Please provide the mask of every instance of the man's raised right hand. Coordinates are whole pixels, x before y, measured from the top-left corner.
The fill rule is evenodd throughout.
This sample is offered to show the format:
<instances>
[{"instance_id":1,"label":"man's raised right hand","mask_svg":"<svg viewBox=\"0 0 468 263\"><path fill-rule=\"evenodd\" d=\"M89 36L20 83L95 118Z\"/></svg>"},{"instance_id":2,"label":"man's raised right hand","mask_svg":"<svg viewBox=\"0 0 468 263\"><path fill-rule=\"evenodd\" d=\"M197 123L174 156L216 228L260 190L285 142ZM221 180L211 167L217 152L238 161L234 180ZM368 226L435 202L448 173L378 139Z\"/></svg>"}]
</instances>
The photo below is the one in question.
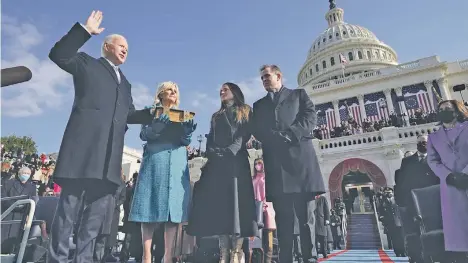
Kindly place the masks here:
<instances>
[{"instance_id":1,"label":"man's raised right hand","mask_svg":"<svg viewBox=\"0 0 468 263\"><path fill-rule=\"evenodd\" d=\"M93 10L91 14L88 18L86 22L85 27L89 33L93 35L97 35L104 31L104 28L100 28L100 25L102 21L103 17L102 12L98 10L97 11Z\"/></svg>"}]
</instances>

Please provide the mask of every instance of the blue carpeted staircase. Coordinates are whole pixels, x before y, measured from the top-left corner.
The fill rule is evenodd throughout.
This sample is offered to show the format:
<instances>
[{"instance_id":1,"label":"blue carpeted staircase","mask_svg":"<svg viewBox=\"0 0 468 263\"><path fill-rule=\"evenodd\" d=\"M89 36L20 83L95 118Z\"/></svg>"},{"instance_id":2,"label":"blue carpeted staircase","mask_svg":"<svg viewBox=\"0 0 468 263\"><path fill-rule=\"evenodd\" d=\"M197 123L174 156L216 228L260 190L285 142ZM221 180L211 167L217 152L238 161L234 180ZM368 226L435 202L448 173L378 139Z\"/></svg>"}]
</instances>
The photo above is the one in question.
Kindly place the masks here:
<instances>
[{"instance_id":1,"label":"blue carpeted staircase","mask_svg":"<svg viewBox=\"0 0 468 263\"><path fill-rule=\"evenodd\" d=\"M374 214L353 214L348 218L347 233L347 244L346 248L349 250L376 250L381 248L381 244L376 222Z\"/></svg>"}]
</instances>

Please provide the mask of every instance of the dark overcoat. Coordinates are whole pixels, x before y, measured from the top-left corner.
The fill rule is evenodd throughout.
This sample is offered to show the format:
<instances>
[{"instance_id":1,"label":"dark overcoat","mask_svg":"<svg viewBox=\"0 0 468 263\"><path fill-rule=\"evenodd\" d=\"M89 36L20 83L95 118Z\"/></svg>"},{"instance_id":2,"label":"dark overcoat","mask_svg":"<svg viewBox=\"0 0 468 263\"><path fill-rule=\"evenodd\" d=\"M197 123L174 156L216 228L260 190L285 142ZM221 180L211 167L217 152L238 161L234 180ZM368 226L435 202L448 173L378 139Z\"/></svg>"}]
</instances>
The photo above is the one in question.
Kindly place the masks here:
<instances>
[{"instance_id":1,"label":"dark overcoat","mask_svg":"<svg viewBox=\"0 0 468 263\"><path fill-rule=\"evenodd\" d=\"M329 206L327 200L324 196L320 196L316 201L316 208L314 212L316 221L315 224L315 229L316 235L325 236L329 235L328 234L327 228L326 221L330 221L330 217Z\"/></svg>"},{"instance_id":2,"label":"dark overcoat","mask_svg":"<svg viewBox=\"0 0 468 263\"><path fill-rule=\"evenodd\" d=\"M341 227L341 223L342 225L341 219L339 215L335 214L330 216L330 222L332 233L334 237L334 239L341 236L342 234Z\"/></svg>"},{"instance_id":3,"label":"dark overcoat","mask_svg":"<svg viewBox=\"0 0 468 263\"><path fill-rule=\"evenodd\" d=\"M240 124L229 120L227 113L213 114L210 131L207 137L206 149L215 148L227 148L232 152L232 156L216 157L210 157L203 168L200 179L195 183L192 202L193 206L189 218L188 233L193 236L229 235L233 234L248 237L255 236L258 230L253 186L246 144L251 135L249 126L251 115L248 122ZM237 180L237 189L234 185ZM235 214L238 213L237 220Z\"/></svg>"},{"instance_id":4,"label":"dark overcoat","mask_svg":"<svg viewBox=\"0 0 468 263\"><path fill-rule=\"evenodd\" d=\"M67 179L106 179L118 185L121 181L121 166L125 132L128 124L142 124L151 122L151 116L148 110L137 111L134 106L131 94L131 85L119 69L121 79L120 84L112 66L103 58L96 59L83 52L77 52L91 36L80 24L76 23L68 33L58 41L50 51L49 58L62 69L71 74L73 78L75 95L70 117L64 133L54 174L54 178L59 185Z\"/></svg>"},{"instance_id":5,"label":"dark overcoat","mask_svg":"<svg viewBox=\"0 0 468 263\"><path fill-rule=\"evenodd\" d=\"M434 173L429 166L427 162L427 158L423 158L420 162L418 152L403 159L401 165L400 171L395 174L395 200L399 206L407 207L410 213L415 214L411 190L416 189L428 187L434 185L440 184L440 180Z\"/></svg>"},{"instance_id":6,"label":"dark overcoat","mask_svg":"<svg viewBox=\"0 0 468 263\"><path fill-rule=\"evenodd\" d=\"M263 158L265 166L266 195L268 201L273 201L274 197L284 194L297 193L306 194L312 201L316 195L325 193L325 188L320 167L312 141L313 137L313 130L316 126L316 114L315 107L306 92L302 89L291 90L283 87L280 92L278 100L274 102L269 95L268 95L254 103L253 108L253 130L255 138L262 142L263 154ZM280 131L288 131L292 133L295 138L295 142L290 143L286 143L276 139L272 132L273 130Z\"/></svg>"}]
</instances>

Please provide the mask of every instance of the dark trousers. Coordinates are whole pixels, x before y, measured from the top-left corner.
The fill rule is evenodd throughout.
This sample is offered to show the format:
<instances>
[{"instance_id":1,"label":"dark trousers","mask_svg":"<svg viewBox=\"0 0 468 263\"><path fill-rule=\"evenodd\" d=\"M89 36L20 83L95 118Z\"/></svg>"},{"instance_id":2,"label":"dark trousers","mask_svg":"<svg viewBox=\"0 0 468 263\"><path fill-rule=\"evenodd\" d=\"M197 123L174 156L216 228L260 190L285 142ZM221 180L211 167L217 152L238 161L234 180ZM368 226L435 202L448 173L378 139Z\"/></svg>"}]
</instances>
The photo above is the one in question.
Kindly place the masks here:
<instances>
[{"instance_id":1,"label":"dark trousers","mask_svg":"<svg viewBox=\"0 0 468 263\"><path fill-rule=\"evenodd\" d=\"M327 257L328 251L328 247L327 236L317 235L316 238L316 247L321 251L317 251L317 253L319 253L323 255L323 257Z\"/></svg>"},{"instance_id":2,"label":"dark trousers","mask_svg":"<svg viewBox=\"0 0 468 263\"><path fill-rule=\"evenodd\" d=\"M125 235L124 241L120 256L120 262L126 262L129 260L130 256L134 257L136 262L141 262L143 250L142 243L141 230L137 231L127 232Z\"/></svg>"},{"instance_id":3,"label":"dark trousers","mask_svg":"<svg viewBox=\"0 0 468 263\"><path fill-rule=\"evenodd\" d=\"M152 243L152 250L153 262L162 262L163 256L164 258L165 248L165 242L164 231L165 227L162 223L161 226L156 229L153 234Z\"/></svg>"},{"instance_id":4,"label":"dark trousers","mask_svg":"<svg viewBox=\"0 0 468 263\"><path fill-rule=\"evenodd\" d=\"M341 249L341 236L335 235L333 237L333 248L334 250L339 249Z\"/></svg>"},{"instance_id":5,"label":"dark trousers","mask_svg":"<svg viewBox=\"0 0 468 263\"><path fill-rule=\"evenodd\" d=\"M105 258L108 256L109 252L107 246L107 240L109 236L107 235L100 234L96 239L94 249L94 254L93 256L94 262L105 262Z\"/></svg>"},{"instance_id":6,"label":"dark trousers","mask_svg":"<svg viewBox=\"0 0 468 263\"><path fill-rule=\"evenodd\" d=\"M277 229L280 252L279 258L281 263L293 263L293 257L294 221L296 215L299 222L300 240L301 244L302 256L305 261L312 258L316 258L317 256L314 246L315 240L315 218L314 214L315 206L315 200L309 201L304 195L294 194L287 194L276 197L273 203L276 214Z\"/></svg>"},{"instance_id":7,"label":"dark trousers","mask_svg":"<svg viewBox=\"0 0 468 263\"><path fill-rule=\"evenodd\" d=\"M422 246L420 240L420 231L418 223L413 220L414 212L406 207L399 206L398 209L400 213L403 232L403 236L406 254L413 259L418 262L423 261L422 256Z\"/></svg>"},{"instance_id":8,"label":"dark trousers","mask_svg":"<svg viewBox=\"0 0 468 263\"><path fill-rule=\"evenodd\" d=\"M48 263L61 263L68 262L69 252L69 238L73 235L74 222L79 222L79 228L77 232L75 257L74 263L93 262L94 242L99 233L109 205L113 205L113 196L117 188L117 185L105 180L89 179L72 179L61 184L62 189L52 225L49 246ZM77 217L82 206L84 208L80 218Z\"/></svg>"},{"instance_id":9,"label":"dark trousers","mask_svg":"<svg viewBox=\"0 0 468 263\"><path fill-rule=\"evenodd\" d=\"M299 234L294 234L293 241L293 251L294 259L299 262L300 262L299 259L302 259L302 255L300 238Z\"/></svg>"}]
</instances>

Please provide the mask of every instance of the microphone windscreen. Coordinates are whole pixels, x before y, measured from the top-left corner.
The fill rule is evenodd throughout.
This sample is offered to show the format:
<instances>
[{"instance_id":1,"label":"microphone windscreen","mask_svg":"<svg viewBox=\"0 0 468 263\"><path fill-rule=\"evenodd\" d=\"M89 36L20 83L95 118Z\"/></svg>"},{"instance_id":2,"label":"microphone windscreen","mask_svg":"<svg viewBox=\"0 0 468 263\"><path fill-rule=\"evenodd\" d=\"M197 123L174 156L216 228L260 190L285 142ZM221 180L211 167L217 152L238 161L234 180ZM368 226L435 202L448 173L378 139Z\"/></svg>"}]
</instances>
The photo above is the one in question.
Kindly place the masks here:
<instances>
[{"instance_id":1,"label":"microphone windscreen","mask_svg":"<svg viewBox=\"0 0 468 263\"><path fill-rule=\"evenodd\" d=\"M19 66L15 67L7 68L1 70L1 87L3 87L28 81L32 78L32 74L31 70L24 66Z\"/></svg>"}]
</instances>

